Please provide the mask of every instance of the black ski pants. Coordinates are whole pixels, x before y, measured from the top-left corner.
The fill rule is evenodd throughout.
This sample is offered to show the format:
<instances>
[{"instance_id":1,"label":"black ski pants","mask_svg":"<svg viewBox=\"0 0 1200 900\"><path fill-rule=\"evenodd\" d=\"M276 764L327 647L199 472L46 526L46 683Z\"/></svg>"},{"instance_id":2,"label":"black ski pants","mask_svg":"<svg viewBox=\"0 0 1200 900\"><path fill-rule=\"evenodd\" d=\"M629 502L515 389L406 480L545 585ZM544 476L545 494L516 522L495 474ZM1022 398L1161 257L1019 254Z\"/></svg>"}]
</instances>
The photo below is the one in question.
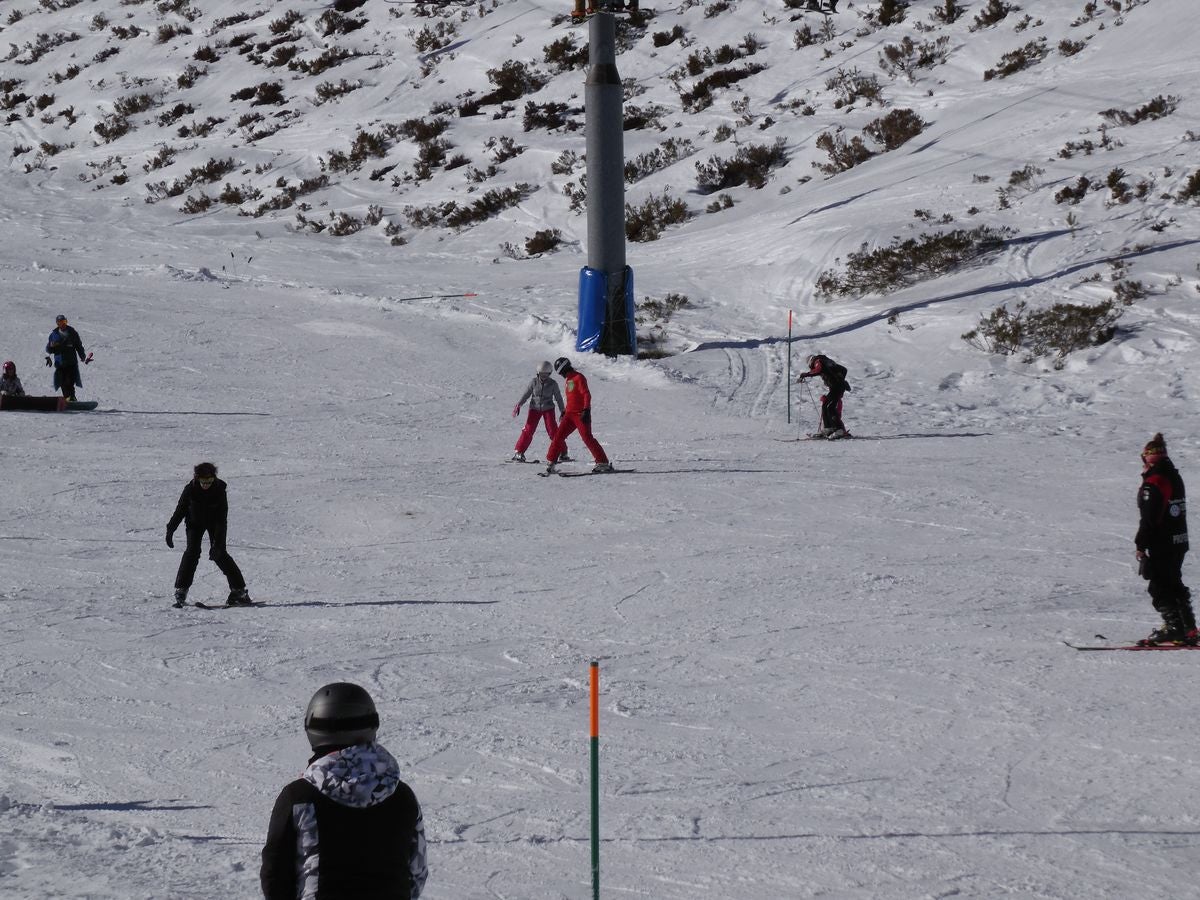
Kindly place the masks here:
<instances>
[{"instance_id":1,"label":"black ski pants","mask_svg":"<svg viewBox=\"0 0 1200 900\"><path fill-rule=\"evenodd\" d=\"M845 429L841 417L841 407L845 389L842 385L828 388L821 405L821 417L822 427L826 429Z\"/></svg>"},{"instance_id":2,"label":"black ski pants","mask_svg":"<svg viewBox=\"0 0 1200 900\"><path fill-rule=\"evenodd\" d=\"M186 530L186 547L180 562L175 582L175 588L186 590L191 587L201 553L203 537L206 531L209 535L210 549L210 557L226 577L231 590L240 590L245 588L246 584L242 574L236 563L223 547L213 547L214 534L211 527L187 525Z\"/></svg>"},{"instance_id":3,"label":"black ski pants","mask_svg":"<svg viewBox=\"0 0 1200 900\"><path fill-rule=\"evenodd\" d=\"M81 386L82 382L78 366L63 365L56 368L54 380L55 387L60 389L64 398L70 398L75 396L76 386Z\"/></svg>"},{"instance_id":4,"label":"black ski pants","mask_svg":"<svg viewBox=\"0 0 1200 900\"><path fill-rule=\"evenodd\" d=\"M1186 551L1165 550L1150 553L1147 559L1148 590L1155 610L1160 613L1167 624L1178 624L1186 630L1196 626L1190 599L1190 590L1182 583L1182 565Z\"/></svg>"}]
</instances>

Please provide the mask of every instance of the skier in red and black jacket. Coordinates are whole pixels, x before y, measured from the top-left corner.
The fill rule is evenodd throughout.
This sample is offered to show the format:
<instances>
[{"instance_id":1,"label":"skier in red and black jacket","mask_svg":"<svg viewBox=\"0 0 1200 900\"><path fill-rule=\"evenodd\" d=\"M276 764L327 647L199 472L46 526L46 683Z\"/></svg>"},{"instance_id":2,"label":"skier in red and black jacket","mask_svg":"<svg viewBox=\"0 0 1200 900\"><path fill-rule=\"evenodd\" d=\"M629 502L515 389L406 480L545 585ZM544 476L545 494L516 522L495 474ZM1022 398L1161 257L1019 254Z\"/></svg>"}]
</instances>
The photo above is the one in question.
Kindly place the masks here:
<instances>
[{"instance_id":1,"label":"skier in red and black jacket","mask_svg":"<svg viewBox=\"0 0 1200 900\"><path fill-rule=\"evenodd\" d=\"M410 787L401 780L397 761L375 739L380 720L373 701L365 689L353 683L339 682L324 686L315 693L305 713L305 731L314 753L302 776L285 786L275 802L262 855L260 882L265 900L418 900L427 878L426 845L421 807Z\"/></svg>"},{"instance_id":2,"label":"skier in red and black jacket","mask_svg":"<svg viewBox=\"0 0 1200 900\"><path fill-rule=\"evenodd\" d=\"M1182 478L1168 455L1163 435L1157 432L1142 451L1143 475L1137 498L1140 519L1135 544L1139 570L1148 581L1148 590L1154 607L1162 617L1164 624L1140 643L1144 645L1167 643L1198 643L1198 636L1189 590L1182 582L1182 564L1188 548L1185 487Z\"/></svg>"},{"instance_id":3,"label":"skier in red and black jacket","mask_svg":"<svg viewBox=\"0 0 1200 900\"><path fill-rule=\"evenodd\" d=\"M836 439L850 436L841 417L843 395L851 389L846 379L848 369L826 356L817 354L808 358L809 371L800 375L797 381L802 382L809 378L820 377L826 386L826 393L821 398L821 429L812 437Z\"/></svg>"}]
</instances>

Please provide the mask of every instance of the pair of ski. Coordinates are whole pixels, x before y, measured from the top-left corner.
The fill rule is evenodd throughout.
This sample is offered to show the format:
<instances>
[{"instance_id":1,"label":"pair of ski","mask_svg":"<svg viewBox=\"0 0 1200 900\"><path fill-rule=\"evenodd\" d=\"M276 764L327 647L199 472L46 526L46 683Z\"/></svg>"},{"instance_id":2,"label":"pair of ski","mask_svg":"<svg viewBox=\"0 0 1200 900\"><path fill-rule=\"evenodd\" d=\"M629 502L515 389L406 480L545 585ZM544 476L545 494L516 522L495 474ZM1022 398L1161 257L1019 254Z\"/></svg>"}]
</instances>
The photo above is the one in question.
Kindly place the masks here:
<instances>
[{"instance_id":1,"label":"pair of ski","mask_svg":"<svg viewBox=\"0 0 1200 900\"><path fill-rule=\"evenodd\" d=\"M558 475L562 477L580 477L594 475L628 473L636 471L632 469L614 469L607 472L584 471L578 472L568 472L564 471L546 472L542 472L536 473L541 477L548 477L551 475ZM540 464L541 460L518 460L510 459L509 462L532 464Z\"/></svg>"},{"instance_id":2,"label":"pair of ski","mask_svg":"<svg viewBox=\"0 0 1200 900\"><path fill-rule=\"evenodd\" d=\"M838 441L851 439L855 436L848 432L840 437L834 438L821 434L804 435L794 438L776 438L775 440L781 442L829 441Z\"/></svg>"},{"instance_id":3,"label":"pair of ski","mask_svg":"<svg viewBox=\"0 0 1200 900\"><path fill-rule=\"evenodd\" d=\"M1200 646L1178 642L1168 642L1156 644L1144 644L1136 642L1122 643L1088 644L1075 644L1065 640L1061 642L1077 651L1160 651L1183 650L1200 650ZM1094 637L1099 640L1109 640L1103 635L1098 634Z\"/></svg>"},{"instance_id":4,"label":"pair of ski","mask_svg":"<svg viewBox=\"0 0 1200 900\"><path fill-rule=\"evenodd\" d=\"M216 610L259 607L267 604L260 601L254 601L248 604L244 603L240 604L208 604L197 601L191 603L173 604L172 609L182 609L190 606L196 608L206 610Z\"/></svg>"},{"instance_id":5,"label":"pair of ski","mask_svg":"<svg viewBox=\"0 0 1200 900\"><path fill-rule=\"evenodd\" d=\"M594 471L590 470L586 471L569 472L557 471L553 472L545 471L537 473L540 477L549 477L552 475L557 475L563 477L580 477L596 475L631 473L637 471L633 469L618 469L614 468L606 471Z\"/></svg>"}]
</instances>

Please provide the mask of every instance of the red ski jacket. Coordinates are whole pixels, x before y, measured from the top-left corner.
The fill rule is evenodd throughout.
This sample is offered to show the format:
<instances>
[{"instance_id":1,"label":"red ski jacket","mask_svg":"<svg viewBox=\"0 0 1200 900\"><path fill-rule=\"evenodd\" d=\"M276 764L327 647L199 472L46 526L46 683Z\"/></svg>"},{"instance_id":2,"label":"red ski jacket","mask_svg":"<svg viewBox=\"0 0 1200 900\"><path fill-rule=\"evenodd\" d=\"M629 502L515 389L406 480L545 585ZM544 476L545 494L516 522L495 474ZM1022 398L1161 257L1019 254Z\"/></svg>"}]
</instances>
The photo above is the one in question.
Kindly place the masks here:
<instances>
[{"instance_id":1,"label":"red ski jacket","mask_svg":"<svg viewBox=\"0 0 1200 900\"><path fill-rule=\"evenodd\" d=\"M565 377L566 413L579 413L591 408L591 396L586 378L580 372L574 371Z\"/></svg>"}]
</instances>

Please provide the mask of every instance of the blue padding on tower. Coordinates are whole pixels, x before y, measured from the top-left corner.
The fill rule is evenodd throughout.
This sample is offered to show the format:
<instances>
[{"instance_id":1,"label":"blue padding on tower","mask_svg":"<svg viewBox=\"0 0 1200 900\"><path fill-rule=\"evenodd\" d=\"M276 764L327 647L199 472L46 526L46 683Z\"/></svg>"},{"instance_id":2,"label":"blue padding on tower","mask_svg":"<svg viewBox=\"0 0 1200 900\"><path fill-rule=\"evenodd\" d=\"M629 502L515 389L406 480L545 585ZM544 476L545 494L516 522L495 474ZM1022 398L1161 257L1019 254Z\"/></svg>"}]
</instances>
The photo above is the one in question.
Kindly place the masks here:
<instances>
[{"instance_id":1,"label":"blue padding on tower","mask_svg":"<svg viewBox=\"0 0 1200 900\"><path fill-rule=\"evenodd\" d=\"M607 310L607 273L584 266L580 271L579 288L579 306L578 317L579 323L576 344L576 352L593 352L597 350L602 336Z\"/></svg>"}]
</instances>

